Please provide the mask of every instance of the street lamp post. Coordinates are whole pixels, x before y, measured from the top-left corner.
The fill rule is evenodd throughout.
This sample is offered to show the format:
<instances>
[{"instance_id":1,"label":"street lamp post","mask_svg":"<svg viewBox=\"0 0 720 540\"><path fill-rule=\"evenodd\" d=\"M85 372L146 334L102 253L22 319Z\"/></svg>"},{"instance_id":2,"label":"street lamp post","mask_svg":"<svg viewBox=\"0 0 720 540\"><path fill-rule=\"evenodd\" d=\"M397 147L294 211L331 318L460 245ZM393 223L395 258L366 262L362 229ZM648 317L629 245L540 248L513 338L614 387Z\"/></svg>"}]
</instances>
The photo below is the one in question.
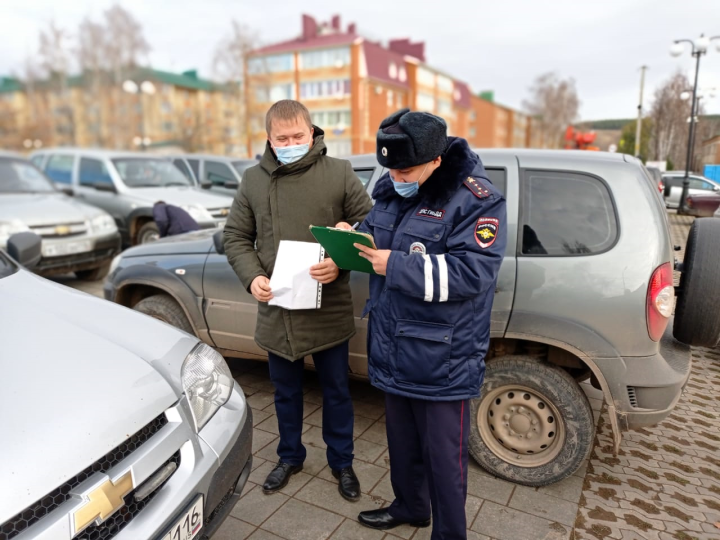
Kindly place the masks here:
<instances>
[{"instance_id":1,"label":"street lamp post","mask_svg":"<svg viewBox=\"0 0 720 540\"><path fill-rule=\"evenodd\" d=\"M151 140L146 136L145 121L145 109L142 94L153 95L157 89L151 81L144 81L139 84L132 80L128 79L122 83L122 88L126 93L133 94L139 94L140 111L141 119L141 132L139 137L137 136L133 138L133 142L145 151Z\"/></svg>"},{"instance_id":2,"label":"street lamp post","mask_svg":"<svg viewBox=\"0 0 720 540\"><path fill-rule=\"evenodd\" d=\"M689 186L689 173L692 157L695 127L695 117L700 59L702 55L706 54L711 41L718 40L717 48L720 52L720 35L707 38L702 33L699 38L694 41L686 39L675 40L670 50L672 56L680 56L684 51L683 43L691 43L691 55L696 58L696 64L691 106L691 111L685 169L682 193L678 209L678 214L683 214L685 210Z\"/></svg>"}]
</instances>

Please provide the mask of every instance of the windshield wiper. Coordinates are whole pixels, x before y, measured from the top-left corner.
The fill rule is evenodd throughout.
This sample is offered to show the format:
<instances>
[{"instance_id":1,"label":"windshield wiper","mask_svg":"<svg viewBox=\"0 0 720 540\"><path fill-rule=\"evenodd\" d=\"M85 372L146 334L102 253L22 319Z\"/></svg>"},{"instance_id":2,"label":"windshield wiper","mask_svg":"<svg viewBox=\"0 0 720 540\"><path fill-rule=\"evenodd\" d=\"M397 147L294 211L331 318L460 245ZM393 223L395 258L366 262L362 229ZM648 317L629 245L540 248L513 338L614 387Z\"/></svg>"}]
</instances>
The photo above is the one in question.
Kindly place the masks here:
<instances>
[{"instance_id":1,"label":"windshield wiper","mask_svg":"<svg viewBox=\"0 0 720 540\"><path fill-rule=\"evenodd\" d=\"M162 187L162 184L127 184L129 188L133 188L152 187Z\"/></svg>"},{"instance_id":2,"label":"windshield wiper","mask_svg":"<svg viewBox=\"0 0 720 540\"><path fill-rule=\"evenodd\" d=\"M189 184L180 182L170 182L162 185L163 187L172 186L178 186L189 187Z\"/></svg>"}]
</instances>

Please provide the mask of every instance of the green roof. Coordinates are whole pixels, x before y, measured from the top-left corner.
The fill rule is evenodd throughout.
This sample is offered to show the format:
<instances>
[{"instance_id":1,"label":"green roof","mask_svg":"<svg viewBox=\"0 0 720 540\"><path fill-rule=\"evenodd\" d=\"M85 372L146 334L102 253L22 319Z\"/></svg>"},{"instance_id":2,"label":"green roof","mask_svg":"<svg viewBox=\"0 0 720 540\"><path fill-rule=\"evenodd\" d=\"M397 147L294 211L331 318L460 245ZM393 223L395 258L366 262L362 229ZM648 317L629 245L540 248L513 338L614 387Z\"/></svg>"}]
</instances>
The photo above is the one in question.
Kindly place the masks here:
<instances>
[{"instance_id":1,"label":"green roof","mask_svg":"<svg viewBox=\"0 0 720 540\"><path fill-rule=\"evenodd\" d=\"M23 90L23 86L21 82L17 79L12 77L0 77L0 94L5 93L9 93L18 92Z\"/></svg>"}]
</instances>

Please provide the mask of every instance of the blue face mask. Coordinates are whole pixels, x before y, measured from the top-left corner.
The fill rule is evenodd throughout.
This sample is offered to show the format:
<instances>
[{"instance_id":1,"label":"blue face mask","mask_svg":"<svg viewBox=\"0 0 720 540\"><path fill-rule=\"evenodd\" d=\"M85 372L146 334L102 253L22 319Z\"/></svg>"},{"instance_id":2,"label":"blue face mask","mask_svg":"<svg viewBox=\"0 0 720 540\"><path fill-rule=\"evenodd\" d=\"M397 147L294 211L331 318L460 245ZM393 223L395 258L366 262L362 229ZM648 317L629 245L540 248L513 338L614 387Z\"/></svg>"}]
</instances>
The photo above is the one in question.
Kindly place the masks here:
<instances>
[{"instance_id":1,"label":"blue face mask","mask_svg":"<svg viewBox=\"0 0 720 540\"><path fill-rule=\"evenodd\" d=\"M413 182L397 182L391 179L395 190L400 196L407 198L415 196L419 190L419 183L426 171L430 163L426 164L426 165L417 181Z\"/></svg>"},{"instance_id":2,"label":"blue face mask","mask_svg":"<svg viewBox=\"0 0 720 540\"><path fill-rule=\"evenodd\" d=\"M282 147L273 147L279 161L284 164L287 164L295 162L299 160L307 154L309 150L309 143L304 144Z\"/></svg>"}]
</instances>

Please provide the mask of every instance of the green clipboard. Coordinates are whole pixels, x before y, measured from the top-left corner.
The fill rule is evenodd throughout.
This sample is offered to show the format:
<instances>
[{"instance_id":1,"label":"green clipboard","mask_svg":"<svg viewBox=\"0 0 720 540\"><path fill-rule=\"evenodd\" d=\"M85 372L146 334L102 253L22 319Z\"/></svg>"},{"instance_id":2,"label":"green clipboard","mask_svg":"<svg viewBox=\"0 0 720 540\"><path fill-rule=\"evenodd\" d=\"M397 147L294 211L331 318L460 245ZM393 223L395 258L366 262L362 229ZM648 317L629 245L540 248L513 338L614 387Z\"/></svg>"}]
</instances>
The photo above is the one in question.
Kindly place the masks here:
<instances>
[{"instance_id":1,"label":"green clipboard","mask_svg":"<svg viewBox=\"0 0 720 540\"><path fill-rule=\"evenodd\" d=\"M376 249L372 236L366 233L328 227L315 226L311 225L310 232L323 247L328 255L340 269L347 270L353 270L373 274L375 274L371 263L359 255L360 251L352 245L356 243Z\"/></svg>"}]
</instances>

